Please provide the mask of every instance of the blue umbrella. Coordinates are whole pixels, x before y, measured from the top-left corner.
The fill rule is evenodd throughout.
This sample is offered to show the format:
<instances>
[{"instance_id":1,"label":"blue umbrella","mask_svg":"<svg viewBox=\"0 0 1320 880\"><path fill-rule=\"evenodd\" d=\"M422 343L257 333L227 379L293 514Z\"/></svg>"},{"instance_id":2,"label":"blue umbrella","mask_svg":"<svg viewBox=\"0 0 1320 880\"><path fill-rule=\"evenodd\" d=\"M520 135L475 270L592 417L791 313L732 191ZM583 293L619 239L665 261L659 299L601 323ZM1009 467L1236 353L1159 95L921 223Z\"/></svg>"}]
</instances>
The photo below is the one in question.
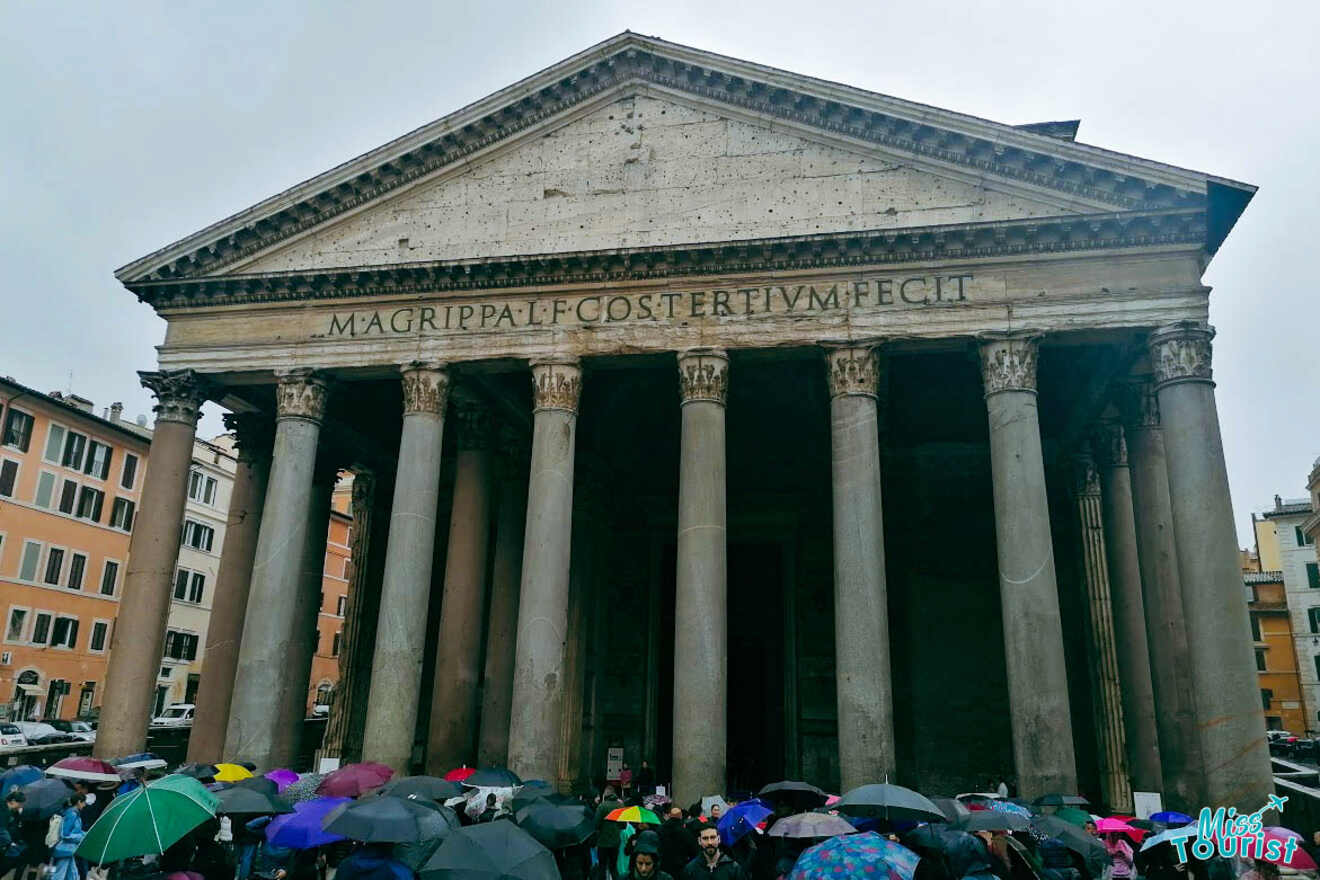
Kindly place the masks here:
<instances>
[{"instance_id":1,"label":"blue umbrella","mask_svg":"<svg viewBox=\"0 0 1320 880\"><path fill-rule=\"evenodd\" d=\"M1172 826L1183 826L1196 820L1191 816L1180 812L1172 811L1164 811L1153 814L1148 818L1152 821Z\"/></svg>"},{"instance_id":2,"label":"blue umbrella","mask_svg":"<svg viewBox=\"0 0 1320 880\"><path fill-rule=\"evenodd\" d=\"M1196 836L1198 832L1198 824L1191 824L1184 827L1171 829L1148 837L1141 846L1140 851L1145 851L1160 844L1169 843L1180 838L1188 838Z\"/></svg>"},{"instance_id":3,"label":"blue umbrella","mask_svg":"<svg viewBox=\"0 0 1320 880\"><path fill-rule=\"evenodd\" d=\"M725 846L732 846L739 840L754 829L761 822L774 812L758 800L753 799L739 804L731 808L722 815L717 825L721 840Z\"/></svg>"},{"instance_id":4,"label":"blue umbrella","mask_svg":"<svg viewBox=\"0 0 1320 880\"><path fill-rule=\"evenodd\" d=\"M24 786L43 778L43 770L31 765L19 765L6 770L0 777L0 798L6 795L14 788Z\"/></svg>"},{"instance_id":5,"label":"blue umbrella","mask_svg":"<svg viewBox=\"0 0 1320 880\"><path fill-rule=\"evenodd\" d=\"M322 824L329 813L342 804L350 803L352 799L324 797L293 804L294 812L276 817L266 827L266 839L273 846L299 850L334 843L344 839L341 835L331 833L323 830Z\"/></svg>"}]
</instances>

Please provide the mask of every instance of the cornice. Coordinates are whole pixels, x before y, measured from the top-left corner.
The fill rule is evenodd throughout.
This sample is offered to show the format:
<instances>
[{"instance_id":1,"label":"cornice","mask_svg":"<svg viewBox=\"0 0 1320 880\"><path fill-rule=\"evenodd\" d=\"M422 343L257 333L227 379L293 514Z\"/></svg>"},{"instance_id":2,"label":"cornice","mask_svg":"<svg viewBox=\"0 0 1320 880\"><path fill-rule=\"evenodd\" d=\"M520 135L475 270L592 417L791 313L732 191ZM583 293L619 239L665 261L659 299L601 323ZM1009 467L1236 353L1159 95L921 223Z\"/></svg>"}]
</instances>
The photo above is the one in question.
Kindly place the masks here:
<instances>
[{"instance_id":1,"label":"cornice","mask_svg":"<svg viewBox=\"0 0 1320 880\"><path fill-rule=\"evenodd\" d=\"M1205 237L1206 217L1199 209L1076 215L1019 220L847 232L723 242L397 264L376 267L212 276L139 282L126 285L142 300L160 311L182 308L323 299L629 281L706 275L831 268L1077 252L1124 248L1199 244Z\"/></svg>"},{"instance_id":2,"label":"cornice","mask_svg":"<svg viewBox=\"0 0 1320 880\"><path fill-rule=\"evenodd\" d=\"M250 208L117 270L116 276L130 288L142 281L207 276L270 247L564 113L606 91L634 84L665 88L880 147L1010 181L1048 189L1125 210L1203 207L1208 176L971 117L626 33Z\"/></svg>"}]
</instances>

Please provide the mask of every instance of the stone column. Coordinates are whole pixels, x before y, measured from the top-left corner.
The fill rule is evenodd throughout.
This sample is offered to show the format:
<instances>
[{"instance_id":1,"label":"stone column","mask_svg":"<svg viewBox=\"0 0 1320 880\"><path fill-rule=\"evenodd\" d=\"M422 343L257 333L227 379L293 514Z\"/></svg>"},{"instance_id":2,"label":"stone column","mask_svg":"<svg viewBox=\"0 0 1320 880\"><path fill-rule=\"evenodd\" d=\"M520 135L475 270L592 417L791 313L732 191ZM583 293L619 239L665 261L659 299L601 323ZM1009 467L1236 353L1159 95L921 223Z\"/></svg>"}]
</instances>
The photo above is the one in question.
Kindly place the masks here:
<instances>
[{"instance_id":1,"label":"stone column","mask_svg":"<svg viewBox=\"0 0 1320 880\"><path fill-rule=\"evenodd\" d=\"M1121 423L1106 423L1092 443L1099 461L1106 555L1109 573L1119 676L1122 690L1124 727L1131 783L1134 790L1148 792L1162 791L1163 783L1140 569L1138 556L1131 481L1125 439Z\"/></svg>"},{"instance_id":2,"label":"stone column","mask_svg":"<svg viewBox=\"0 0 1320 880\"><path fill-rule=\"evenodd\" d=\"M130 541L128 563L113 634L95 754L106 759L144 750L161 658L177 559L197 420L210 386L193 371L139 372L142 383L157 397L155 428L137 516Z\"/></svg>"},{"instance_id":3,"label":"stone column","mask_svg":"<svg viewBox=\"0 0 1320 880\"><path fill-rule=\"evenodd\" d=\"M568 612L576 418L581 386L581 372L577 361L540 361L532 364L534 422L520 592L517 639L509 736L509 767L524 778L552 779L557 769L565 680L564 660Z\"/></svg>"},{"instance_id":4,"label":"stone column","mask_svg":"<svg viewBox=\"0 0 1320 880\"><path fill-rule=\"evenodd\" d=\"M263 768L279 767L286 761L289 741L284 708L304 698L288 668L288 649L298 635L298 615L309 520L312 516L313 480L321 425L327 400L326 380L309 370L299 369L277 373L277 419L271 469L260 525L224 752L227 758L251 761Z\"/></svg>"},{"instance_id":5,"label":"stone column","mask_svg":"<svg viewBox=\"0 0 1320 880\"><path fill-rule=\"evenodd\" d=\"M473 764L475 757L479 678L481 674L482 622L485 618L487 556L492 508L492 461L489 419L484 407L476 401L463 399L455 401L458 447L432 695L426 767L429 774L440 776L456 767Z\"/></svg>"},{"instance_id":6,"label":"stone column","mask_svg":"<svg viewBox=\"0 0 1320 880\"><path fill-rule=\"evenodd\" d=\"M1078 454L1073 461L1073 497L1077 504L1081 553L1087 593L1086 622L1093 712L1095 720L1095 735L1104 801L1114 810L1129 811L1133 804L1125 740L1124 709L1120 680L1118 653L1111 604L1111 593L1102 508L1102 489L1098 471L1091 454Z\"/></svg>"},{"instance_id":7,"label":"stone column","mask_svg":"<svg viewBox=\"0 0 1320 880\"><path fill-rule=\"evenodd\" d=\"M1030 799L1051 792L1075 793L1077 786L1063 644L1036 397L1037 336L1004 334L982 340L980 352L988 420L1001 600L1014 753L1019 795Z\"/></svg>"},{"instance_id":8,"label":"stone column","mask_svg":"<svg viewBox=\"0 0 1320 880\"><path fill-rule=\"evenodd\" d=\"M402 369L404 414L375 646L363 748L363 759L389 764L398 774L409 772L417 721L422 664L431 587L444 420L449 388L448 374L441 364L414 362Z\"/></svg>"},{"instance_id":9,"label":"stone column","mask_svg":"<svg viewBox=\"0 0 1320 880\"><path fill-rule=\"evenodd\" d=\"M1208 325L1188 321L1160 328L1148 340L1164 433L1168 477L1188 643L1190 677L1195 695L1203 765L1196 774L1204 781L1206 803L1256 810L1275 789L1264 734L1264 722L1237 550L1237 541L1211 374L1211 342L1214 332Z\"/></svg>"},{"instance_id":10,"label":"stone column","mask_svg":"<svg viewBox=\"0 0 1320 880\"><path fill-rule=\"evenodd\" d=\"M482 766L506 766L508 761L509 727L518 622L518 608L527 490L525 447L510 440L503 444L504 448L518 450L516 460L506 456L498 467L501 471L495 543L492 570L477 763Z\"/></svg>"},{"instance_id":11,"label":"stone column","mask_svg":"<svg viewBox=\"0 0 1320 880\"><path fill-rule=\"evenodd\" d=\"M187 759L191 762L214 763L222 760L225 734L227 728L263 504L269 475L273 425L266 415L258 413L229 413L224 416L225 426L235 433L238 461L231 493L221 558L214 588L193 726L188 745Z\"/></svg>"},{"instance_id":12,"label":"stone column","mask_svg":"<svg viewBox=\"0 0 1320 880\"><path fill-rule=\"evenodd\" d=\"M1166 806L1194 813L1205 801L1196 775L1202 765L1195 703L1174 536L1164 441L1154 384L1148 376L1121 386L1119 397L1131 467L1133 503L1153 686Z\"/></svg>"},{"instance_id":13,"label":"stone column","mask_svg":"<svg viewBox=\"0 0 1320 880\"><path fill-rule=\"evenodd\" d=\"M725 352L713 349L694 349L678 354L682 415L676 575L673 721L673 776L676 803L690 803L705 795L723 793L726 781L727 633L726 460L725 413L729 361Z\"/></svg>"},{"instance_id":14,"label":"stone column","mask_svg":"<svg viewBox=\"0 0 1320 880\"><path fill-rule=\"evenodd\" d=\"M893 718L877 409L878 360L872 347L848 346L826 351L831 420L836 676L841 791L888 778L895 773Z\"/></svg>"}]
</instances>

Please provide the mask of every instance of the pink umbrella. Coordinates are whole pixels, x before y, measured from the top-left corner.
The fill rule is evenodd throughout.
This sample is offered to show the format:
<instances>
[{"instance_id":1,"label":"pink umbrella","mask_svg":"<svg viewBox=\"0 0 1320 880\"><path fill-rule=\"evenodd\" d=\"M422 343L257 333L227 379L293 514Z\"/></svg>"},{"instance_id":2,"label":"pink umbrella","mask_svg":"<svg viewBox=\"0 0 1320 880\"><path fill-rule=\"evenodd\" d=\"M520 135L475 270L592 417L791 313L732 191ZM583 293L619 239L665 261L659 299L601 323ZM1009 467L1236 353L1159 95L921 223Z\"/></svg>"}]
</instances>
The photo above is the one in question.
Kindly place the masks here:
<instances>
[{"instance_id":1,"label":"pink umbrella","mask_svg":"<svg viewBox=\"0 0 1320 880\"><path fill-rule=\"evenodd\" d=\"M284 789L298 780L298 774L290 770L281 768L272 770L264 774L265 778L269 779L276 783L278 792L283 792Z\"/></svg>"},{"instance_id":2,"label":"pink umbrella","mask_svg":"<svg viewBox=\"0 0 1320 880\"><path fill-rule=\"evenodd\" d=\"M94 758L82 756L76 756L63 759L55 763L45 771L48 776L72 780L106 783L110 782L117 783L122 782L122 777L114 766L104 761Z\"/></svg>"},{"instance_id":3,"label":"pink umbrella","mask_svg":"<svg viewBox=\"0 0 1320 880\"><path fill-rule=\"evenodd\" d=\"M1256 858L1301 871L1317 871L1317 865L1313 858L1298 844L1290 859L1285 860L1282 854L1276 859L1267 858L1267 853L1255 854L1255 837L1243 838L1241 854L1244 858ZM1301 840L1300 835L1289 829L1278 826L1266 826L1262 830L1266 841L1277 840L1285 846L1289 840ZM1281 848L1281 853L1287 850Z\"/></svg>"},{"instance_id":4,"label":"pink umbrella","mask_svg":"<svg viewBox=\"0 0 1320 880\"><path fill-rule=\"evenodd\" d=\"M825 806L830 806L838 802L841 798L841 796L835 795L829 795L826 801Z\"/></svg>"},{"instance_id":5,"label":"pink umbrella","mask_svg":"<svg viewBox=\"0 0 1320 880\"><path fill-rule=\"evenodd\" d=\"M1139 833L1139 830L1119 819L1110 817L1106 817L1098 820L1096 824L1097 831L1101 833L1130 833L1135 831Z\"/></svg>"},{"instance_id":6,"label":"pink umbrella","mask_svg":"<svg viewBox=\"0 0 1320 880\"><path fill-rule=\"evenodd\" d=\"M319 795L329 797L357 797L382 785L393 776L393 770L385 765L371 762L362 762L345 766L327 775L318 786L315 792Z\"/></svg>"}]
</instances>

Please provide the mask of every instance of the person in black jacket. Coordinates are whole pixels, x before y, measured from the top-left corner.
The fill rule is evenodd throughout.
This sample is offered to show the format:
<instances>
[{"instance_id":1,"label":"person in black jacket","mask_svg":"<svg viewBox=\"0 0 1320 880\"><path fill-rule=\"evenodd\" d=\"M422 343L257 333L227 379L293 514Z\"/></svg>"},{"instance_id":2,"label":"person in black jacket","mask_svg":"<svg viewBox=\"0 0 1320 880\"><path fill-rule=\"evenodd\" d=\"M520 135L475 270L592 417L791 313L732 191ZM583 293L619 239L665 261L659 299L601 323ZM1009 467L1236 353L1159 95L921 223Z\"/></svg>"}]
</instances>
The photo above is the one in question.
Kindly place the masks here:
<instances>
[{"instance_id":1,"label":"person in black jacket","mask_svg":"<svg viewBox=\"0 0 1320 880\"><path fill-rule=\"evenodd\" d=\"M20 813L25 800L24 792L14 788L5 798L5 808L0 815L0 878L4 877L11 871L23 865L26 846L22 834Z\"/></svg>"},{"instance_id":2,"label":"person in black jacket","mask_svg":"<svg viewBox=\"0 0 1320 880\"><path fill-rule=\"evenodd\" d=\"M707 825L701 829L698 840L701 851L698 856L691 860L683 871L682 880L747 880L747 876L742 867L725 853L721 849L719 832L714 825Z\"/></svg>"},{"instance_id":3,"label":"person in black jacket","mask_svg":"<svg viewBox=\"0 0 1320 880\"><path fill-rule=\"evenodd\" d=\"M661 846L661 868L667 873L675 877L680 876L689 862L698 855L699 850L694 834L686 827L682 808L672 805L659 831Z\"/></svg>"}]
</instances>

